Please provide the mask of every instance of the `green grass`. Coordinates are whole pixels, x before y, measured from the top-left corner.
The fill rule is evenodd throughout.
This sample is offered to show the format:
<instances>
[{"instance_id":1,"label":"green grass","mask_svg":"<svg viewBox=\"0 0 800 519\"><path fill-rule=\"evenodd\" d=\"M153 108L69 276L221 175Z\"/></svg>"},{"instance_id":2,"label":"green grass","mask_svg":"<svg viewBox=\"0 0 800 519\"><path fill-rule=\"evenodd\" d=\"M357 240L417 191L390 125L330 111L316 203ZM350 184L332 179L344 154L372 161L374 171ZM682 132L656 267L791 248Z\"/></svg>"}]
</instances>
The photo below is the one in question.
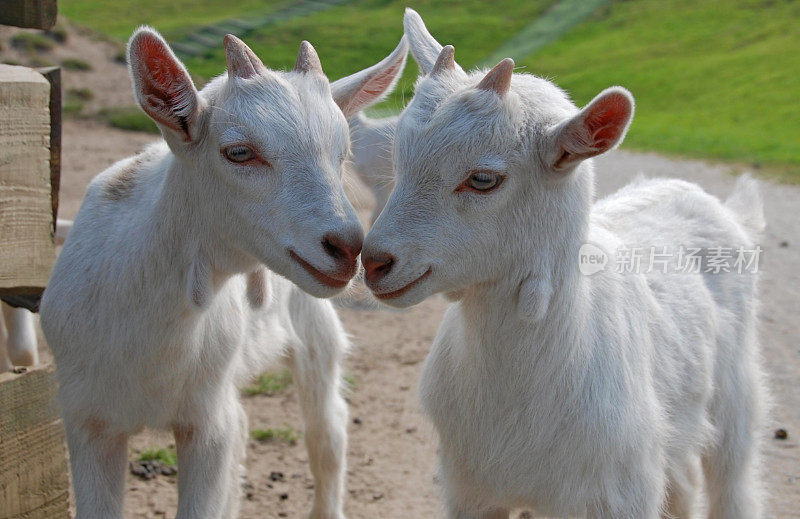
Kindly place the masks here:
<instances>
[{"instance_id":1,"label":"green grass","mask_svg":"<svg viewBox=\"0 0 800 519\"><path fill-rule=\"evenodd\" d=\"M351 375L343 375L343 379L345 386L345 388L352 391L356 389L358 385L358 379L355 377Z\"/></svg>"},{"instance_id":2,"label":"green grass","mask_svg":"<svg viewBox=\"0 0 800 519\"><path fill-rule=\"evenodd\" d=\"M62 60L61 65L64 69L75 71L87 71L92 70L92 65L87 61L83 59L74 57L69 57Z\"/></svg>"},{"instance_id":3,"label":"green grass","mask_svg":"<svg viewBox=\"0 0 800 519\"><path fill-rule=\"evenodd\" d=\"M238 0L234 3L216 0L172 0L168 2L161 0L119 0L109 1L87 0L61 0L58 5L59 13L73 21L101 33L119 39L127 39L136 27L145 24L153 26L166 35L172 37L179 37L195 28L229 18L255 12L261 13L284 0Z\"/></svg>"},{"instance_id":4,"label":"green grass","mask_svg":"<svg viewBox=\"0 0 800 519\"><path fill-rule=\"evenodd\" d=\"M137 461L159 461L163 464L171 466L177 466L177 454L175 448L149 448L138 454Z\"/></svg>"},{"instance_id":5,"label":"green grass","mask_svg":"<svg viewBox=\"0 0 800 519\"><path fill-rule=\"evenodd\" d=\"M301 434L292 427L288 425L282 428L270 429L272 428L260 429L255 429L251 431L251 437L255 440L263 443L267 443L277 441L286 443L290 445L296 445L301 435Z\"/></svg>"},{"instance_id":6,"label":"green grass","mask_svg":"<svg viewBox=\"0 0 800 519\"><path fill-rule=\"evenodd\" d=\"M292 382L292 374L287 370L283 370L278 372L261 374L251 385L247 386L242 390L243 394L250 396L262 395L271 396L283 392Z\"/></svg>"},{"instance_id":7,"label":"green grass","mask_svg":"<svg viewBox=\"0 0 800 519\"><path fill-rule=\"evenodd\" d=\"M388 54L402 35L403 8L408 5L418 10L439 42L455 44L458 63L469 69L504 47L523 69L552 79L582 105L607 86L618 84L630 88L637 100L637 111L625 147L672 154L726 160L781 170L800 181L800 23L800 3L786 0L617 0L599 8L587 20L570 29L540 21L538 30L534 21L549 12L563 22L558 9L550 10L557 0L409 0L356 0L345 5L289 19L245 35L244 39L268 66L284 70L293 65L300 40L307 39L317 47L326 74L333 80L371 65ZM139 24L147 22L172 39L179 39L198 27L234 17L247 18L269 12L280 0L241 0L226 3L213 0L178 0L165 4L160 0L101 2L94 0L61 0L59 9L67 18L121 41ZM187 60L189 71L198 78L209 78L224 71L225 61L221 44L206 55ZM397 90L377 112L398 111L411 96L418 69L411 58ZM156 128L139 110L120 110L110 123L125 129ZM535 47L531 38L543 45L532 56L517 55ZM564 0L567 6L579 0Z\"/></svg>"},{"instance_id":8,"label":"green grass","mask_svg":"<svg viewBox=\"0 0 800 519\"><path fill-rule=\"evenodd\" d=\"M416 8L424 18L429 29L443 44L452 43L456 46L456 58L462 66L473 66L513 34L527 25L552 4L552 0L498 0L494 2L475 0L400 1L396 0L358 0L352 3L300 18L291 19L278 26L255 31L245 37L246 41L268 66L278 69L288 69L294 64L300 40L307 39L314 45L320 55L323 68L329 78L336 79L367 67L384 58L397 44L403 33L402 20L405 6ZM190 71L203 77L211 77L223 71L225 62L221 45L207 56L188 60L187 65ZM403 99L410 99L413 94L413 85L418 73L413 59L409 59L406 71L395 92L386 105L390 109L399 110L403 105Z\"/></svg>"},{"instance_id":9,"label":"green grass","mask_svg":"<svg viewBox=\"0 0 800 519\"><path fill-rule=\"evenodd\" d=\"M105 120L110 126L125 130L136 131L158 134L159 130L153 121L137 106L132 106L128 107L121 107L109 108L102 110L99 114L100 118Z\"/></svg>"},{"instance_id":10,"label":"green grass","mask_svg":"<svg viewBox=\"0 0 800 519\"><path fill-rule=\"evenodd\" d=\"M626 147L790 168L800 180L800 24L800 3L783 1L721 0L664 0L614 3L549 46L518 63L531 72L548 77L570 92L581 106L608 85L622 85L630 89L637 100L635 119L626 139Z\"/></svg>"},{"instance_id":11,"label":"green grass","mask_svg":"<svg viewBox=\"0 0 800 519\"><path fill-rule=\"evenodd\" d=\"M15 48L28 51L48 51L52 49L55 44L54 40L44 35L37 32L21 32L16 34L10 39L11 45Z\"/></svg>"}]
</instances>

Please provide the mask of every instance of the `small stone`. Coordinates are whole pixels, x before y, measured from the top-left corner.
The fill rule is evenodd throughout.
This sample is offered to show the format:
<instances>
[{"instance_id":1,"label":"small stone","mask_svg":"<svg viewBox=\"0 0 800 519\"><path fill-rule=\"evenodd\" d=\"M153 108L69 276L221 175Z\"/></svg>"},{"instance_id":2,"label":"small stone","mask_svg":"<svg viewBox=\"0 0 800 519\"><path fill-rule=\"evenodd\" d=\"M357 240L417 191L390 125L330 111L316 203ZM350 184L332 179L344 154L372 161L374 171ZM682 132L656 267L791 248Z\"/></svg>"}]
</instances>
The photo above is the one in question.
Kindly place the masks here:
<instances>
[{"instance_id":1,"label":"small stone","mask_svg":"<svg viewBox=\"0 0 800 519\"><path fill-rule=\"evenodd\" d=\"M775 439L781 440L785 440L788 439L788 433L785 428L780 428L776 430L774 435Z\"/></svg>"},{"instance_id":2,"label":"small stone","mask_svg":"<svg viewBox=\"0 0 800 519\"><path fill-rule=\"evenodd\" d=\"M250 490L247 490L245 494L245 498L250 501L252 501L254 497L254 492Z\"/></svg>"},{"instance_id":3,"label":"small stone","mask_svg":"<svg viewBox=\"0 0 800 519\"><path fill-rule=\"evenodd\" d=\"M787 241L781 241L779 244L779 246L783 248L787 248L789 246L789 242Z\"/></svg>"},{"instance_id":4,"label":"small stone","mask_svg":"<svg viewBox=\"0 0 800 519\"><path fill-rule=\"evenodd\" d=\"M15 374L23 374L27 372L27 367L20 366L16 366L12 368L12 372Z\"/></svg>"},{"instance_id":5,"label":"small stone","mask_svg":"<svg viewBox=\"0 0 800 519\"><path fill-rule=\"evenodd\" d=\"M377 501L378 500L382 499L384 496L384 494L382 493L375 493L376 494L373 494L372 498Z\"/></svg>"},{"instance_id":6,"label":"small stone","mask_svg":"<svg viewBox=\"0 0 800 519\"><path fill-rule=\"evenodd\" d=\"M356 417L354 418L353 419L353 423L357 425L361 425L362 423L362 422L361 418L357 417Z\"/></svg>"},{"instance_id":7,"label":"small stone","mask_svg":"<svg viewBox=\"0 0 800 519\"><path fill-rule=\"evenodd\" d=\"M416 432L417 428L416 426L411 426L413 427L408 427L405 432L410 434Z\"/></svg>"},{"instance_id":8,"label":"small stone","mask_svg":"<svg viewBox=\"0 0 800 519\"><path fill-rule=\"evenodd\" d=\"M176 467L158 462L154 466L155 473L166 476L174 476L178 473Z\"/></svg>"},{"instance_id":9,"label":"small stone","mask_svg":"<svg viewBox=\"0 0 800 519\"><path fill-rule=\"evenodd\" d=\"M284 481L284 475L282 472L276 471L272 471L271 473L270 471L269 479L272 481Z\"/></svg>"},{"instance_id":10,"label":"small stone","mask_svg":"<svg viewBox=\"0 0 800 519\"><path fill-rule=\"evenodd\" d=\"M283 501L288 500L289 496L288 493L281 493L279 496L280 500Z\"/></svg>"},{"instance_id":11,"label":"small stone","mask_svg":"<svg viewBox=\"0 0 800 519\"><path fill-rule=\"evenodd\" d=\"M289 517L288 512L287 512L282 511L278 513L279 518L280 517Z\"/></svg>"}]
</instances>

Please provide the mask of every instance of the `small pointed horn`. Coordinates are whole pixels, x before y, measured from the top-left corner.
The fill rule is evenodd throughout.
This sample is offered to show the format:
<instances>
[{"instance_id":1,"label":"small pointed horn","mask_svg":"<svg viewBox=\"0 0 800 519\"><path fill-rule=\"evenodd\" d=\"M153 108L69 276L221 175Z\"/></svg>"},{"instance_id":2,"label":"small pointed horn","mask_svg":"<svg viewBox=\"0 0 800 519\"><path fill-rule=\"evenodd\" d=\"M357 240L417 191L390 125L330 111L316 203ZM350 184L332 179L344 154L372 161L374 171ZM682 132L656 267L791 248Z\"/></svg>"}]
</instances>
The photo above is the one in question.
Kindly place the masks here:
<instances>
[{"instance_id":1,"label":"small pointed horn","mask_svg":"<svg viewBox=\"0 0 800 519\"><path fill-rule=\"evenodd\" d=\"M248 78L265 72L266 68L261 61L249 47L241 40L237 37L231 34L227 34L223 39L226 55L227 68L230 75L242 78Z\"/></svg>"},{"instance_id":2,"label":"small pointed horn","mask_svg":"<svg viewBox=\"0 0 800 519\"><path fill-rule=\"evenodd\" d=\"M510 87L514 66L514 61L510 58L504 58L501 62L488 72L478 85L478 88L484 90L492 90L502 97L507 93Z\"/></svg>"},{"instance_id":3,"label":"small pointed horn","mask_svg":"<svg viewBox=\"0 0 800 519\"><path fill-rule=\"evenodd\" d=\"M305 40L301 42L299 51L293 71L307 73L315 73L320 75L324 75L319 57L313 46L309 42Z\"/></svg>"},{"instance_id":4,"label":"small pointed horn","mask_svg":"<svg viewBox=\"0 0 800 519\"><path fill-rule=\"evenodd\" d=\"M456 67L454 59L454 47L451 45L446 45L441 51L434 65L431 70L430 75L433 76L437 75L445 71L450 71L455 70Z\"/></svg>"}]
</instances>

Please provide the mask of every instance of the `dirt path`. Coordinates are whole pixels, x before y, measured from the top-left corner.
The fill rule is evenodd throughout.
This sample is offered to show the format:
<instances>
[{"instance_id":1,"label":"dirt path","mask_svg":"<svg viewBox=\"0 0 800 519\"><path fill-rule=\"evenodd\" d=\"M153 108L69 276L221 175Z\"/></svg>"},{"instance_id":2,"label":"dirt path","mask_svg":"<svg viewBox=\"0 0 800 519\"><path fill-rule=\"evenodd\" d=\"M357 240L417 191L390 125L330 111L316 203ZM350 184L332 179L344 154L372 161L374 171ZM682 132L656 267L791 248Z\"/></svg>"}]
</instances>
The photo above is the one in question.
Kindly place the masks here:
<instances>
[{"instance_id":1,"label":"dirt path","mask_svg":"<svg viewBox=\"0 0 800 519\"><path fill-rule=\"evenodd\" d=\"M346 509L350 518L442 517L433 475L436 445L434 433L418 412L416 386L421 366L447 303L437 296L405 312L381 309L371 303L361 286L356 288L339 312L355 344L344 371L355 384L350 397L351 422ZM772 497L770 518L800 518L800 392L795 390L800 380L800 323L796 315L800 299L797 282L800 265L800 188L763 182L769 226L763 241L762 323L765 365L772 387L775 406L767 428L765 481ZM301 517L309 510L312 491L304 445L249 442L247 463L251 497L244 501L241 518ZM153 136L118 131L87 121L70 121L65 125L62 216L71 217L76 212L86 184L94 175L115 160L135 152ZM617 152L597 162L599 194L609 193L642 171L652 175L676 176L695 181L716 195L727 196L734 181L727 168L694 161L669 160L655 155ZM125 517L173 517L176 509L176 478L161 476L146 483L128 475ZM295 390L290 386L285 392L273 397L259 396L245 398L251 428L301 427ZM348 191L364 220L369 217L372 200L355 180L347 179ZM170 437L146 432L132 440L132 450L170 445ZM780 426L788 430L789 440L774 440L772 431ZM284 480L272 481L270 473L281 472Z\"/></svg>"}]
</instances>

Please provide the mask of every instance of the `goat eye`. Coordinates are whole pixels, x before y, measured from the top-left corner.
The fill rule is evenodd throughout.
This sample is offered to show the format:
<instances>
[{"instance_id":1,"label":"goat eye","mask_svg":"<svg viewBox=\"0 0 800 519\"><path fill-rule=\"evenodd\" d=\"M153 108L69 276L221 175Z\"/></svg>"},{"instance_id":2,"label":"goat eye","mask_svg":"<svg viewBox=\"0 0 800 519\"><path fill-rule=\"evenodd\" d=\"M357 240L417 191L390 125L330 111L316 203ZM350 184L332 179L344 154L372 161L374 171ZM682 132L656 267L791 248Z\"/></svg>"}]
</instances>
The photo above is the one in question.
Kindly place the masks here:
<instances>
[{"instance_id":1,"label":"goat eye","mask_svg":"<svg viewBox=\"0 0 800 519\"><path fill-rule=\"evenodd\" d=\"M482 192L488 192L493 190L500 186L504 178L503 176L497 173L489 171L476 171L471 173L462 185L466 189Z\"/></svg>"},{"instance_id":2,"label":"goat eye","mask_svg":"<svg viewBox=\"0 0 800 519\"><path fill-rule=\"evenodd\" d=\"M224 149L223 152L225 158L231 162L238 163L243 163L257 158L257 155L253 149L245 145L235 145Z\"/></svg>"}]
</instances>

